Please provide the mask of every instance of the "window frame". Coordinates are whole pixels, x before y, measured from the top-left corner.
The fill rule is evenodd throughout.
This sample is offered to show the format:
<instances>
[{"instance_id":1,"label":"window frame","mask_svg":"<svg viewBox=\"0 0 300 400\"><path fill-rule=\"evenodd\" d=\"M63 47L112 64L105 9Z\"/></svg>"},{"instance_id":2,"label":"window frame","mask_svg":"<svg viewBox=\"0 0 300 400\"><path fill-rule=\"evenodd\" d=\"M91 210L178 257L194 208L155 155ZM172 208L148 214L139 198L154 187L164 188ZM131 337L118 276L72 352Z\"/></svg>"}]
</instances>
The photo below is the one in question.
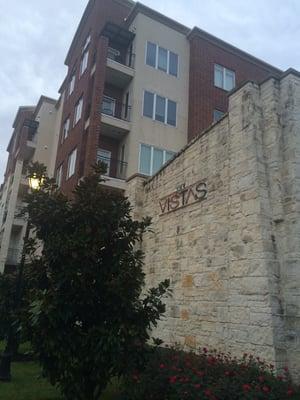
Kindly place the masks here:
<instances>
[{"instance_id":1,"label":"window frame","mask_svg":"<svg viewBox=\"0 0 300 400\"><path fill-rule=\"evenodd\" d=\"M167 149L163 149L163 148L148 144L140 142L139 148L139 152L138 169L139 173L148 176L152 176L158 172L177 152ZM150 175L148 175L141 171L141 160L142 146L144 146L150 148ZM154 149L155 150L163 151L163 163L159 169L155 172L153 174L153 164L154 156L153 158L154 153ZM168 158L166 157L167 153L172 153L172 157Z\"/></svg>"},{"instance_id":2,"label":"window frame","mask_svg":"<svg viewBox=\"0 0 300 400\"><path fill-rule=\"evenodd\" d=\"M65 120L63 124L62 135L61 139L61 143L62 143L66 140L69 135L71 125L70 116L68 116ZM67 123L68 121L68 127L67 131L65 131L65 127Z\"/></svg>"},{"instance_id":3,"label":"window frame","mask_svg":"<svg viewBox=\"0 0 300 400\"><path fill-rule=\"evenodd\" d=\"M86 37L85 41L82 48L82 53L86 52L86 51L89 46L91 42L91 33L89 33Z\"/></svg>"},{"instance_id":4,"label":"window frame","mask_svg":"<svg viewBox=\"0 0 300 400\"><path fill-rule=\"evenodd\" d=\"M219 121L221 119L222 119L225 114L226 113L218 109L214 109L213 112L213 123L215 123ZM220 116L219 118L215 118L215 117L218 112Z\"/></svg>"},{"instance_id":5,"label":"window frame","mask_svg":"<svg viewBox=\"0 0 300 400\"><path fill-rule=\"evenodd\" d=\"M58 188L60 188L62 183L63 171L63 164L62 162L56 170L56 184Z\"/></svg>"},{"instance_id":6,"label":"window frame","mask_svg":"<svg viewBox=\"0 0 300 400\"><path fill-rule=\"evenodd\" d=\"M82 54L82 56L80 62L80 77L82 76L87 69L88 65L89 57L89 49L87 48Z\"/></svg>"},{"instance_id":7,"label":"window frame","mask_svg":"<svg viewBox=\"0 0 300 400\"><path fill-rule=\"evenodd\" d=\"M76 76L76 73L74 72L73 72L69 81L69 85L68 96L69 98L74 91L75 89Z\"/></svg>"},{"instance_id":8,"label":"window frame","mask_svg":"<svg viewBox=\"0 0 300 400\"><path fill-rule=\"evenodd\" d=\"M68 158L68 162L67 175L67 179L69 179L73 176L74 176L76 170L77 154L77 147L76 147L69 153ZM73 155L74 154L75 154L74 167L72 172L70 175L71 169L71 158Z\"/></svg>"},{"instance_id":9,"label":"window frame","mask_svg":"<svg viewBox=\"0 0 300 400\"><path fill-rule=\"evenodd\" d=\"M75 127L80 120L81 120L83 111L83 95L81 95L77 102L76 102L74 110L74 116L73 127ZM78 119L77 118L77 113L78 107L80 102L81 102L81 106L80 115Z\"/></svg>"},{"instance_id":10,"label":"window frame","mask_svg":"<svg viewBox=\"0 0 300 400\"><path fill-rule=\"evenodd\" d=\"M162 46L161 46L157 43L152 42L148 40L146 41L145 52L145 65L165 73L173 77L178 78L179 76L179 55L174 51L172 51ZM156 49L155 54L155 64L154 66L147 63L148 45L148 44L153 45L155 45ZM165 70L161 68L159 68L159 49L161 49L167 52L167 70ZM170 73L170 55L171 53L177 56L177 76L172 73Z\"/></svg>"},{"instance_id":11,"label":"window frame","mask_svg":"<svg viewBox=\"0 0 300 400\"><path fill-rule=\"evenodd\" d=\"M229 92L235 88L236 86L236 75L235 71L228 68L219 64L215 63L214 64L214 86L227 92ZM227 89L226 86L226 74L228 73L233 74L233 86L231 89ZM222 86L217 85L216 82L216 70L219 70L220 73L222 69Z\"/></svg>"},{"instance_id":12,"label":"window frame","mask_svg":"<svg viewBox=\"0 0 300 400\"><path fill-rule=\"evenodd\" d=\"M178 109L178 104L177 102L159 94L155 92L153 92L149 90L144 89L143 92L142 112L142 116L146 118L149 118L160 123L162 123L165 125L170 126L174 128L177 128L177 124L178 120L177 121ZM164 121L159 121L161 120L156 119L156 114L157 96L161 97L161 98L165 99L165 108ZM145 94L146 92L151 94L154 96L153 103L152 117L148 117L150 116L144 114L145 98ZM168 123L168 107L169 101L174 103L176 106L175 125L171 124Z\"/></svg>"}]
</instances>

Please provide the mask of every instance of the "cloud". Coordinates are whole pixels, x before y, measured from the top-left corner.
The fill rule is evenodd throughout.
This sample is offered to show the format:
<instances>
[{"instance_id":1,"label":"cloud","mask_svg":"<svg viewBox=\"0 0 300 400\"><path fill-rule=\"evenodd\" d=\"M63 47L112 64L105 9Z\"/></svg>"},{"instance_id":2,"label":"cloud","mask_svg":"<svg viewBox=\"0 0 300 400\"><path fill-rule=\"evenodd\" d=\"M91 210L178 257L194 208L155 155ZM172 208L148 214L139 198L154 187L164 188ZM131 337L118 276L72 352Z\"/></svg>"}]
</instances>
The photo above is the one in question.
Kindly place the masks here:
<instances>
[{"instance_id":1,"label":"cloud","mask_svg":"<svg viewBox=\"0 0 300 400\"><path fill-rule=\"evenodd\" d=\"M12 132L11 126L18 107L22 105L36 104L41 93L55 98L66 72L64 61L68 48L88 0L29 0L25 1L15 0L0 0L1 11L0 18L0 54L2 55L0 73L0 181L3 174L6 162L6 147ZM300 70L300 42L296 39L300 37L300 2L296 0L264 0L241 1L237 0L208 0L199 2L199 0L143 0L145 4L190 27L197 26L250 53L284 70L291 66Z\"/></svg>"}]
</instances>

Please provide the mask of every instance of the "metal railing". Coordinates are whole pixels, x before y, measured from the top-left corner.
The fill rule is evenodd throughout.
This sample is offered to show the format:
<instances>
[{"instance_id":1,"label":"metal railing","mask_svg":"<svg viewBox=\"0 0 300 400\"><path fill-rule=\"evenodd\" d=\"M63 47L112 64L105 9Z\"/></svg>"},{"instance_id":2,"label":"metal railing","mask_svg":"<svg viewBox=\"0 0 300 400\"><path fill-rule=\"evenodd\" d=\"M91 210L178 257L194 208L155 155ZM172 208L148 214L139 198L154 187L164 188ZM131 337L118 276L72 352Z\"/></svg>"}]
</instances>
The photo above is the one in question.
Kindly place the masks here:
<instances>
[{"instance_id":1,"label":"metal railing","mask_svg":"<svg viewBox=\"0 0 300 400\"><path fill-rule=\"evenodd\" d=\"M112 116L112 117L127 121L130 121L131 113L131 106L130 106L119 101L113 98L104 95L101 107L101 112L106 115Z\"/></svg>"},{"instance_id":2,"label":"metal railing","mask_svg":"<svg viewBox=\"0 0 300 400\"><path fill-rule=\"evenodd\" d=\"M124 52L114 48L108 46L107 57L108 58L121 64L129 67L133 69L135 64L135 54L129 51Z\"/></svg>"},{"instance_id":3,"label":"metal railing","mask_svg":"<svg viewBox=\"0 0 300 400\"><path fill-rule=\"evenodd\" d=\"M126 178L127 166L127 162L103 156L98 154L97 157L97 162L101 161L102 163L106 164L107 168L106 176L119 179L125 180Z\"/></svg>"},{"instance_id":4,"label":"metal railing","mask_svg":"<svg viewBox=\"0 0 300 400\"><path fill-rule=\"evenodd\" d=\"M28 128L28 133L27 140L31 141L35 141L36 136L38 127L39 127L39 122L34 120L29 119L25 119L23 126Z\"/></svg>"}]
</instances>

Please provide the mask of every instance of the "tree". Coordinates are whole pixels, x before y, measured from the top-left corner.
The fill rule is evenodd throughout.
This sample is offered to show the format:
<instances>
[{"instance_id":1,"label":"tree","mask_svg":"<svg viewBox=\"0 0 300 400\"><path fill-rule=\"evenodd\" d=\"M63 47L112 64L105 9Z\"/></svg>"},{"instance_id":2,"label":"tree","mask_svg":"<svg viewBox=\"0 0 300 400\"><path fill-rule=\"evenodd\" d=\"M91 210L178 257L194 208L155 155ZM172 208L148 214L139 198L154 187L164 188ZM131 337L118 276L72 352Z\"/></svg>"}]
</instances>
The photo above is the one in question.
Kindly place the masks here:
<instances>
[{"instance_id":1,"label":"tree","mask_svg":"<svg viewBox=\"0 0 300 400\"><path fill-rule=\"evenodd\" d=\"M41 256L35 256L35 245L29 252L31 262L27 269L31 281L30 306L28 317L30 334L33 347L38 354L45 373L53 384L58 385L66 399L97 400L111 378L115 376L120 376L143 361L145 343L149 340L151 327L155 326L165 310L162 297L168 292L169 281L165 281L144 293L143 253L140 248L143 233L148 229L150 222L149 217L140 222L132 220L130 204L124 196L116 191L109 190L101 185L101 176L104 166L94 166L92 174L80 182L73 194L73 198L69 200L57 190L53 180L41 177L43 170L39 169L41 188L31 193L27 199L28 204L27 209L31 226L35 227L36 240L44 244Z\"/></svg>"}]
</instances>

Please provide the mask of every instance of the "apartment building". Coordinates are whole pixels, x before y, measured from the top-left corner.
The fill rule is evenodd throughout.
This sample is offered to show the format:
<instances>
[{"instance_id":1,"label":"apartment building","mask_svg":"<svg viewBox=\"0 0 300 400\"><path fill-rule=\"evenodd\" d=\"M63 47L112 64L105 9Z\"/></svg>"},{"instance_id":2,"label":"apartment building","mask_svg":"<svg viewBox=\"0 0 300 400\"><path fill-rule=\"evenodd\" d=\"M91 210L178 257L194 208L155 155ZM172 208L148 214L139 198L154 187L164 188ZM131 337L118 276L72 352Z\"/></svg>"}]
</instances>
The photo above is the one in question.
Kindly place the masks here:
<instances>
[{"instance_id":1,"label":"apartment building","mask_svg":"<svg viewBox=\"0 0 300 400\"><path fill-rule=\"evenodd\" d=\"M26 171L28 163L37 161L44 164L50 177L54 175L57 147L61 122L62 106L62 101L58 101L41 95L37 106L24 106L19 108L13 124L14 130L7 149L9 155L4 180L0 190L0 273L10 269L19 263L23 246L23 241L26 230L26 217L20 212L24 206L24 196L28 191L28 180L26 177Z\"/></svg>"},{"instance_id":2,"label":"apartment building","mask_svg":"<svg viewBox=\"0 0 300 400\"><path fill-rule=\"evenodd\" d=\"M228 92L248 80L260 82L270 76L280 76L280 70L197 28L191 29L141 4L126 0L90 0L74 37L65 61L69 70L60 90L65 96L61 129L56 164L56 177L62 191L69 194L82 176L87 174L91 165L100 159L107 164L107 185L124 189L128 179L137 173L151 176L190 140L224 115L228 107Z\"/></svg>"}]
</instances>

